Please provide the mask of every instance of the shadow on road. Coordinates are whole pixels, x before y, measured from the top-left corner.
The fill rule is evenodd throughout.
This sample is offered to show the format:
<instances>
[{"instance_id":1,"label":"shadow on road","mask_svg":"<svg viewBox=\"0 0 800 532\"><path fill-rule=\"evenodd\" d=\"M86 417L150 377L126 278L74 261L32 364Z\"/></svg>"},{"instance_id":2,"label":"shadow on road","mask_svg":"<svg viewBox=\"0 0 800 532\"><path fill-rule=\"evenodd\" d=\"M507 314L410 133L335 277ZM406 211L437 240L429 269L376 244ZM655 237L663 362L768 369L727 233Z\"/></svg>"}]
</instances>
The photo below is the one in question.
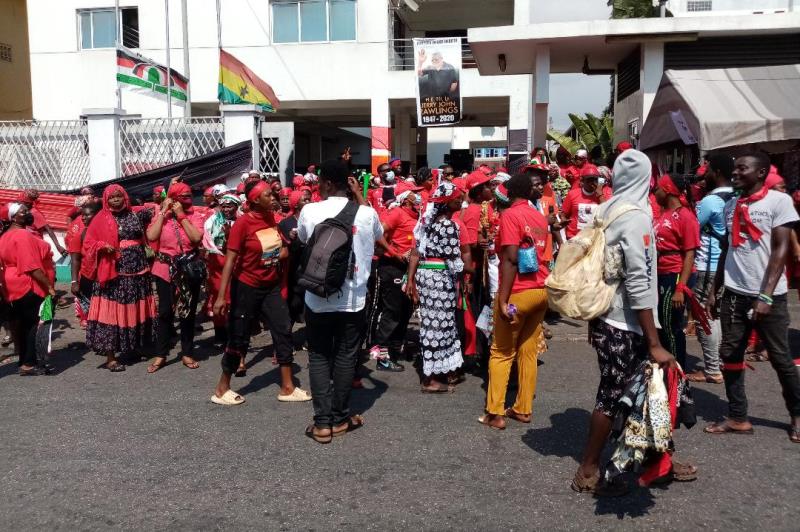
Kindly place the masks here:
<instances>
[{"instance_id":1,"label":"shadow on road","mask_svg":"<svg viewBox=\"0 0 800 532\"><path fill-rule=\"evenodd\" d=\"M626 517L633 518L642 517L648 514L655 505L655 498L650 488L636 488L630 494L616 498L599 498L596 500L595 515L615 515L620 520ZM658 489L668 489L666 487Z\"/></svg>"},{"instance_id":2,"label":"shadow on road","mask_svg":"<svg viewBox=\"0 0 800 532\"><path fill-rule=\"evenodd\" d=\"M585 436L588 430L591 413L584 409L574 408L569 408L565 412L554 414L550 417L551 426L546 428L528 430L521 438L525 444L538 454L545 456L570 457L579 463Z\"/></svg>"}]
</instances>

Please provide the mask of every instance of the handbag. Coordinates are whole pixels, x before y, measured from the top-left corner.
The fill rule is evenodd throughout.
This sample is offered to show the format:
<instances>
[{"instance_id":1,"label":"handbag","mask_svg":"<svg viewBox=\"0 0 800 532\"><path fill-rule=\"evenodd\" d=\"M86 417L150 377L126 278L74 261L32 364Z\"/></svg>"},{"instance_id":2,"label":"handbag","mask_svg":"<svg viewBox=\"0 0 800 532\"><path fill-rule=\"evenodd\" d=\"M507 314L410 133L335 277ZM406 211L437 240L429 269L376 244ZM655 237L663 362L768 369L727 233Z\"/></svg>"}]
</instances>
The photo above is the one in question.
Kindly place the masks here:
<instances>
[{"instance_id":1,"label":"handbag","mask_svg":"<svg viewBox=\"0 0 800 532\"><path fill-rule=\"evenodd\" d=\"M530 237L525 237L518 250L518 257L517 261L518 265L518 273L525 274L537 273L539 271L539 267L537 251L535 244ZM522 244L529 243L529 247L523 248Z\"/></svg>"},{"instance_id":2,"label":"handbag","mask_svg":"<svg viewBox=\"0 0 800 532\"><path fill-rule=\"evenodd\" d=\"M173 226L175 230L178 243L182 253L173 259L173 264L175 269L183 274L190 282L197 283L204 281L207 276L207 267L200 254L197 250L192 250L188 252L184 252L183 243L177 221L173 220Z\"/></svg>"}]
</instances>

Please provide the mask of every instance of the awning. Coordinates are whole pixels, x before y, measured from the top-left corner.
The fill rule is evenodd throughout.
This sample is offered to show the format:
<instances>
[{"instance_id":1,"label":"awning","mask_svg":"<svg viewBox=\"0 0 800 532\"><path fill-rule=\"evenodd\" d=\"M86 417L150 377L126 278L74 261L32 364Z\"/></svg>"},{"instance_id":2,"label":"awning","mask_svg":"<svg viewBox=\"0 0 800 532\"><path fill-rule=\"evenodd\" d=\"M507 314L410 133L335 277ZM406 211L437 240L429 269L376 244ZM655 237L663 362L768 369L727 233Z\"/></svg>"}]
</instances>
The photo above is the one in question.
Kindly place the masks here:
<instances>
[{"instance_id":1,"label":"awning","mask_svg":"<svg viewBox=\"0 0 800 532\"><path fill-rule=\"evenodd\" d=\"M639 148L644 150L675 141L687 144L698 144L701 151L748 144L800 139L800 65L701 70L669 70L665 71L648 116L640 133Z\"/></svg>"}]
</instances>

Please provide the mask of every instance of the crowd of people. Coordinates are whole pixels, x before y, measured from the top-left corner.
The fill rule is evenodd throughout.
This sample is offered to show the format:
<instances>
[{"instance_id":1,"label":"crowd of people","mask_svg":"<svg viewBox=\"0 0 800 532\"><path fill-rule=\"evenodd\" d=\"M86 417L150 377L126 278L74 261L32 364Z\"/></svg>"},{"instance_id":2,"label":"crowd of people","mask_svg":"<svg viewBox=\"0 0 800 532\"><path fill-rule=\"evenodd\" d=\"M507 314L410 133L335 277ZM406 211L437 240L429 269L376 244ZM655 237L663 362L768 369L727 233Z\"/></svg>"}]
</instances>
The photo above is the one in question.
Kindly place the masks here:
<instances>
[{"instance_id":1,"label":"crowd of people","mask_svg":"<svg viewBox=\"0 0 800 532\"><path fill-rule=\"evenodd\" d=\"M232 378L247 375L246 358L252 336L268 329L280 375L279 402L313 402L314 418L305 433L320 444L363 426L364 418L348 409L351 390L360 387L364 363L372 358L378 371L402 372L411 361L419 368L421 393L452 394L470 373L488 376L485 412L477 420L488 428L503 430L508 420L531 423L539 354L547 349L548 276L562 246L601 219L614 220L604 227L607 252L621 257L623 273L609 310L589 323L589 339L598 356L600 382L584 455L571 486L577 491L614 494L620 487L601 477L600 461L620 399L643 360L668 368L680 367L689 381L724 384L729 403L729 418L704 428L709 434L752 433L743 379L749 362L768 359L778 376L790 419L789 439L800 444L800 361L789 353L787 291L798 279L797 203L785 191L785 185L765 154L709 156L692 176L659 173L646 155L621 142L608 165L595 164L584 149L573 155L559 147L552 162L545 149L535 148L530 163L513 175L484 166L458 175L451 166L421 168L409 176L397 158L379 166L375 175L353 172L348 153L296 175L290 187L254 171L243 175L236 189L219 183L203 191L203 206L194 205L192 187L176 178L158 187L143 205L134 205L123 187L110 184L98 198L89 187L79 193L63 247L36 207L38 193L29 190L0 210L5 229L0 239L3 302L22 376L38 375L51 369L37 354L35 338L41 302L56 295L52 248L41 238L47 233L58 251L72 256L71 293L88 348L105 358L105 368L114 373L125 371L127 357L147 351L153 354L147 373L162 371L177 337L181 364L190 370L200 367L194 356L198 318L211 320L221 355L221 373L210 401L232 407L246 400L232 388ZM318 282L308 273L323 231L345 226L347 252L342 265L343 280L329 290L326 277ZM292 375L295 347L292 332L296 323L305 323L309 365L307 390ZM687 329L695 323L704 361L702 368L687 368ZM670 480L694 480L698 468L672 460L667 474ZM514 403L507 406L506 395L513 367L518 385ZM409 341L409 322L418 314L418 342Z\"/></svg>"}]
</instances>

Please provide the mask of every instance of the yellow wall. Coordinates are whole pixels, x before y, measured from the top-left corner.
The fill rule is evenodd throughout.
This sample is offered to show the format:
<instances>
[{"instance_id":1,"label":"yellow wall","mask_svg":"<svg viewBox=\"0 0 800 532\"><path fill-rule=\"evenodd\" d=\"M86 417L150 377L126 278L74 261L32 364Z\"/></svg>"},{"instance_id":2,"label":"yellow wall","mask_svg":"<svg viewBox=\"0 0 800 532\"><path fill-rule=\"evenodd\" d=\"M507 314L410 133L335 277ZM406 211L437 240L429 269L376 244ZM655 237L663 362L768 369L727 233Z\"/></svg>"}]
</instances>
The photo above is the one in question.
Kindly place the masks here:
<instances>
[{"instance_id":1,"label":"yellow wall","mask_svg":"<svg viewBox=\"0 0 800 532\"><path fill-rule=\"evenodd\" d=\"M12 46L12 63L0 59L0 120L19 120L32 118L31 79L26 4L26 0L0 0L0 43Z\"/></svg>"}]
</instances>

